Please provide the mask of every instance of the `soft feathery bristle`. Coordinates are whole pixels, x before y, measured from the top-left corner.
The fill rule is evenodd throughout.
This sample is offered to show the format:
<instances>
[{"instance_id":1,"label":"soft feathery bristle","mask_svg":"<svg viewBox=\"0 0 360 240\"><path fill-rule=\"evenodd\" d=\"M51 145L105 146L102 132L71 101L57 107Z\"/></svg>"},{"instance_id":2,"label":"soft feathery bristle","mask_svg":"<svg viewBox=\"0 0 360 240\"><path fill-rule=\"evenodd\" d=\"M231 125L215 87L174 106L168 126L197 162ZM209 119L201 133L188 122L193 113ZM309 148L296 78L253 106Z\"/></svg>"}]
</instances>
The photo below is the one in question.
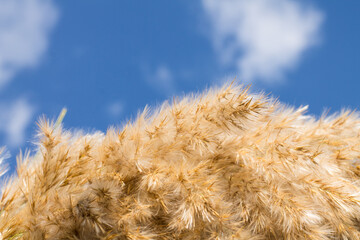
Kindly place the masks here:
<instances>
[{"instance_id":1,"label":"soft feathery bristle","mask_svg":"<svg viewBox=\"0 0 360 240\"><path fill-rule=\"evenodd\" d=\"M17 174L2 187L0 205L0 239L212 239L360 239L360 119L357 112L345 111L328 117L323 115L319 120L305 114L307 107L294 108L286 106L262 94L250 94L249 89L230 83L219 89L211 89L201 95L185 97L181 100L175 99L172 104L166 103L152 113L147 107L136 120L121 129L110 127L106 133L76 134L65 132L59 124L54 124L44 119L39 122L39 153L31 157L28 153L18 156Z\"/></svg>"}]
</instances>

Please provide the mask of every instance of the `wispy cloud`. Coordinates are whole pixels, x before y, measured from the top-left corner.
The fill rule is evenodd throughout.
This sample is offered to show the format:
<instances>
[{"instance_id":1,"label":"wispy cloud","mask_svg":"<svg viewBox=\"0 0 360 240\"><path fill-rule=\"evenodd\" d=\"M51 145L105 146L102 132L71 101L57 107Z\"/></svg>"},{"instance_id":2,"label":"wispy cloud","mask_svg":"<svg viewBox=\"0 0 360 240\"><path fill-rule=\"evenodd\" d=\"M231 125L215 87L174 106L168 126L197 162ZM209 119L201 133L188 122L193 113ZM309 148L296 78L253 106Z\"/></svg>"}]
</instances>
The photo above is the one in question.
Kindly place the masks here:
<instances>
[{"instance_id":1,"label":"wispy cloud","mask_svg":"<svg viewBox=\"0 0 360 240\"><path fill-rule=\"evenodd\" d=\"M220 55L222 62L226 65L236 67L238 73L242 80L247 82L257 80L261 80L271 82L282 79L285 72L290 69L296 66L305 50L319 41L319 34L320 28L323 18L322 12L300 1L288 0L217 0L203 0L202 2L205 11L210 20L212 28L214 46Z\"/></svg>"},{"instance_id":2,"label":"wispy cloud","mask_svg":"<svg viewBox=\"0 0 360 240\"><path fill-rule=\"evenodd\" d=\"M169 68L167 66L163 65L159 65L155 70L156 71L149 71L147 68L145 72L145 77L147 81L151 87L164 93L167 95L169 95L173 94L176 90L175 84L175 80L173 74Z\"/></svg>"},{"instance_id":3,"label":"wispy cloud","mask_svg":"<svg viewBox=\"0 0 360 240\"><path fill-rule=\"evenodd\" d=\"M123 102L119 101L116 101L108 105L107 110L108 114L112 116L113 117L119 117L123 112L125 107Z\"/></svg>"},{"instance_id":4,"label":"wispy cloud","mask_svg":"<svg viewBox=\"0 0 360 240\"><path fill-rule=\"evenodd\" d=\"M0 88L4 86L17 72L25 68L33 67L37 65L48 46L48 36L57 19L57 11L51 0L0 0Z\"/></svg>"},{"instance_id":5,"label":"wispy cloud","mask_svg":"<svg viewBox=\"0 0 360 240\"><path fill-rule=\"evenodd\" d=\"M0 104L0 132L5 133L5 140L7 147L11 148L20 146L24 143L26 134L26 130L32 120L34 115L35 107L25 99L21 98L12 103L4 104Z\"/></svg>"}]
</instances>

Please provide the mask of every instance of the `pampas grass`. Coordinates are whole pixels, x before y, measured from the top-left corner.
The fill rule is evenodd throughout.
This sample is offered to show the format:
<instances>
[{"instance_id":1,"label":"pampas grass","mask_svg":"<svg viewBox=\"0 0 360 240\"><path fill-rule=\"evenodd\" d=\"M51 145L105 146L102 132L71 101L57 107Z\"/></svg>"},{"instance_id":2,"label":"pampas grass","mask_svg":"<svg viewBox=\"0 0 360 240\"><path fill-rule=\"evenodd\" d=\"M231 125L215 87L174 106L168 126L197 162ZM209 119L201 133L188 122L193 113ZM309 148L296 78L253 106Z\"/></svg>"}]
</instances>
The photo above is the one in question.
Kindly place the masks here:
<instances>
[{"instance_id":1,"label":"pampas grass","mask_svg":"<svg viewBox=\"0 0 360 240\"><path fill-rule=\"evenodd\" d=\"M25 153L18 157L17 175L4 184L0 204L0 232L3 239L199 239L360 239L360 198L359 194L360 120L358 113L345 111L333 116L324 116L319 119L305 115L306 107L295 109L261 95L248 94L248 89L230 84L218 89L213 89L199 96L186 97L180 101L175 100L171 105L165 103L155 112L150 115L147 109L133 122L120 129L109 128L106 134L98 133L72 136L72 134L44 119L39 122L39 154L32 157Z\"/></svg>"}]
</instances>

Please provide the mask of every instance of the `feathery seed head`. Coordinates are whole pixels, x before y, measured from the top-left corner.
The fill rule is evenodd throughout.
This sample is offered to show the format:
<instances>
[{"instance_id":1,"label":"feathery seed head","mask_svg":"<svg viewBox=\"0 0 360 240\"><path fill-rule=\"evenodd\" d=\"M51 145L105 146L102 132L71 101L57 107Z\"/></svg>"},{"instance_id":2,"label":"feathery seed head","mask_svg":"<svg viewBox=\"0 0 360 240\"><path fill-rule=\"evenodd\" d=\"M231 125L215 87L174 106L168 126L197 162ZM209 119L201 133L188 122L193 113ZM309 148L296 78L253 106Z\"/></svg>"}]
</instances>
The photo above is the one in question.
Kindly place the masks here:
<instances>
[{"instance_id":1,"label":"feathery seed head","mask_svg":"<svg viewBox=\"0 0 360 240\"><path fill-rule=\"evenodd\" d=\"M230 83L219 89L212 89L200 95L186 97L181 100L174 98L172 105L165 103L158 109L151 112L147 106L133 123L129 123L122 129L109 128L106 133L73 134L63 130L59 121L52 123L44 118L39 121L39 152L33 156L27 153L18 156L17 174L2 185L0 203L0 239L224 239L360 239L360 163L360 120L358 112L345 111L331 116L323 116L318 120L305 114L307 107L294 108L283 105L265 94L249 94L249 89ZM4 174L4 169L0 163L0 176Z\"/></svg>"}]
</instances>

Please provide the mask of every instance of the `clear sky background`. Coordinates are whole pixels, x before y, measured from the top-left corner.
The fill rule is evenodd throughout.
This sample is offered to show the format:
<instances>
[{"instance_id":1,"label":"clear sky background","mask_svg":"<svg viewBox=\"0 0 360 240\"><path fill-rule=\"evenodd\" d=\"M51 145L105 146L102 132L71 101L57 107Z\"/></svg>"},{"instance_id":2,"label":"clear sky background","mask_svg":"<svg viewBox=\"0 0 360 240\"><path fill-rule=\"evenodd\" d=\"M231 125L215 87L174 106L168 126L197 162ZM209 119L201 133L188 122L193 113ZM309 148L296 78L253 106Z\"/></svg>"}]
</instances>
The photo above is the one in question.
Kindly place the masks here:
<instances>
[{"instance_id":1,"label":"clear sky background","mask_svg":"<svg viewBox=\"0 0 360 240\"><path fill-rule=\"evenodd\" d=\"M46 0L0 0L0 146L6 146L11 156L8 160L12 172L19 149L37 151L34 144L37 127L35 123L43 113L54 120L63 107L68 107L68 112L64 120L64 127L71 130L82 129L86 131L105 131L110 125L120 126L129 119L133 119L147 105L154 107L175 95L180 96L193 92L200 92L209 87L221 84L236 77L237 82L252 83L252 92L265 91L287 104L296 106L309 105L309 114L319 116L328 108L332 114L344 108L358 109L360 105L360 1L356 0L220 0L160 0L148 1L130 0L86 0L81 1L67 0L56 1Z\"/></svg>"}]
</instances>

